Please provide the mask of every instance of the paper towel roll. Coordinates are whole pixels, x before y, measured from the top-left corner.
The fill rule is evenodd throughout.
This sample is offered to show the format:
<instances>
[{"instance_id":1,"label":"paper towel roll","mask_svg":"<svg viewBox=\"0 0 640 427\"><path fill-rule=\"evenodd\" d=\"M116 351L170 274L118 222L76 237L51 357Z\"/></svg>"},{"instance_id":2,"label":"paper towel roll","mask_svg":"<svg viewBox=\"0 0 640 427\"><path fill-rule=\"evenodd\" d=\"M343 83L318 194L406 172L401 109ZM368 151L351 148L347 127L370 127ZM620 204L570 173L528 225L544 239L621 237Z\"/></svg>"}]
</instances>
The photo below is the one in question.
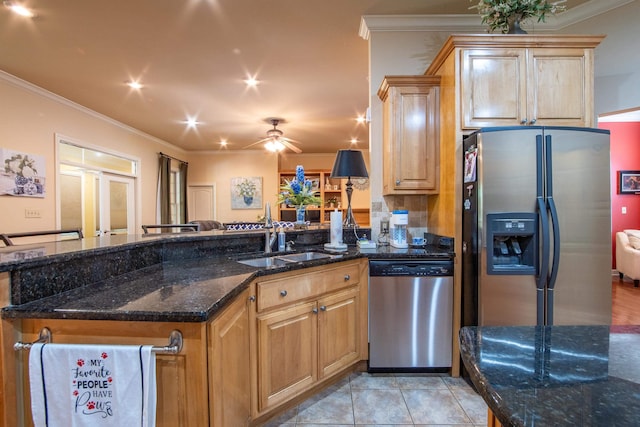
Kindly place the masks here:
<instances>
[{"instance_id":1,"label":"paper towel roll","mask_svg":"<svg viewBox=\"0 0 640 427\"><path fill-rule=\"evenodd\" d=\"M340 246L343 240L342 217L342 213L336 210L330 213L330 238L332 246Z\"/></svg>"}]
</instances>

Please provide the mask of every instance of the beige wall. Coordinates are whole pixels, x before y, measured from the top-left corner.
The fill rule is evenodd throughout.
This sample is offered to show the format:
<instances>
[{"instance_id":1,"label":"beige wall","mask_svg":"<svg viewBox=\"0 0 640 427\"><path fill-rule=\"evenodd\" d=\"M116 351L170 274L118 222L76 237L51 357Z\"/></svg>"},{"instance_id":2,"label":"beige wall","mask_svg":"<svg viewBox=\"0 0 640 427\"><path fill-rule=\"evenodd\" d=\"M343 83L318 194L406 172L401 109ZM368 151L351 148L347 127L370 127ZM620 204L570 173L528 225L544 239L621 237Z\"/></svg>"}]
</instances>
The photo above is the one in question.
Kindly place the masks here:
<instances>
[{"instance_id":1,"label":"beige wall","mask_svg":"<svg viewBox=\"0 0 640 427\"><path fill-rule=\"evenodd\" d=\"M0 196L0 209L3 213L0 220L0 232L19 232L54 229L59 227L59 220L56 215L55 148L55 135L60 134L75 142L79 142L103 151L129 156L140 160L140 176L136 197L138 212L136 230L140 230L140 224L156 223L156 201L157 155L159 151L190 163L188 181L191 185L216 184L216 219L223 222L238 221L255 221L264 211L263 207L266 202L276 205L278 189L278 170L294 170L297 164L301 164L308 169L332 169L335 154L313 154L287 155L265 154L263 150L246 151L188 152L110 119L0 71L0 147L24 152L45 157L46 166L46 192L44 198ZM231 177L248 177L259 176L263 178L263 206L259 209L231 209ZM369 208L369 191L354 190L352 203L355 208ZM37 209L42 213L41 218L25 218L25 209ZM365 160L368 166L368 153L364 152Z\"/></svg>"},{"instance_id":2,"label":"beige wall","mask_svg":"<svg viewBox=\"0 0 640 427\"><path fill-rule=\"evenodd\" d=\"M186 156L189 164L188 184L193 185L202 185L215 184L216 190L216 220L223 222L244 221L256 221L258 216L264 215L264 204L269 201L272 207L276 206L278 187L278 162L277 155L258 150L247 151L193 152ZM231 180L235 177L262 177L262 185L263 203L259 209L231 209ZM276 213L272 208L272 214Z\"/></svg>"},{"instance_id":3,"label":"beige wall","mask_svg":"<svg viewBox=\"0 0 640 427\"><path fill-rule=\"evenodd\" d=\"M184 152L172 146L98 114L0 71L0 143L0 147L42 156L46 159L46 192L44 198L0 196L0 210L2 214L0 222L0 232L16 232L54 229L58 227L58 220L56 216L55 145L55 133L61 134L73 140L108 151L131 156L140 160L140 183L136 197L139 209L137 230L141 223L156 223L156 198L157 152L161 151L179 158L184 157ZM25 218L25 209L36 209L41 211L41 218Z\"/></svg>"}]
</instances>

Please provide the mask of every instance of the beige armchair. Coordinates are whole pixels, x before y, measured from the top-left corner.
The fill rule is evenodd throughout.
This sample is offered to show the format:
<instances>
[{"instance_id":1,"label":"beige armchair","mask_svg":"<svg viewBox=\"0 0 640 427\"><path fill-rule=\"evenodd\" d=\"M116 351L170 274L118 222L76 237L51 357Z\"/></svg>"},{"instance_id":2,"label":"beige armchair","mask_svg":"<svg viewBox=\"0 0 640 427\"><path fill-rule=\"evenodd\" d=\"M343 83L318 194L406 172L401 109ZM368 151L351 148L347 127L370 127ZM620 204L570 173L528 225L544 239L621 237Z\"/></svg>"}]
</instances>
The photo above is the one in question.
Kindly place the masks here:
<instances>
[{"instance_id":1,"label":"beige armchair","mask_svg":"<svg viewBox=\"0 0 640 427\"><path fill-rule=\"evenodd\" d=\"M626 230L616 233L616 268L619 273L620 280L625 275L633 280L634 286L638 288L640 281L640 230Z\"/></svg>"}]
</instances>

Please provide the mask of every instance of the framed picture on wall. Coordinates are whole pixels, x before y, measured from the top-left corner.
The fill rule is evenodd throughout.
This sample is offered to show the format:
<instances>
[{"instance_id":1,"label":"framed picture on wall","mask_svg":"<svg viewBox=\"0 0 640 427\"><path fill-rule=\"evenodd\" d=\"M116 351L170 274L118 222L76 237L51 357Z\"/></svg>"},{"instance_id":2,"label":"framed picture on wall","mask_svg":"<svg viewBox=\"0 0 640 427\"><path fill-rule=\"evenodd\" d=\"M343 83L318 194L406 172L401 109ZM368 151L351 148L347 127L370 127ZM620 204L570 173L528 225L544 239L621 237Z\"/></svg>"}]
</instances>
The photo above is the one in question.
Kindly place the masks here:
<instances>
[{"instance_id":1,"label":"framed picture on wall","mask_svg":"<svg viewBox=\"0 0 640 427\"><path fill-rule=\"evenodd\" d=\"M618 189L619 194L640 194L640 171L636 170L627 170L625 171L618 171Z\"/></svg>"},{"instance_id":2,"label":"framed picture on wall","mask_svg":"<svg viewBox=\"0 0 640 427\"><path fill-rule=\"evenodd\" d=\"M262 209L262 177L238 177L231 179L231 209Z\"/></svg>"}]
</instances>

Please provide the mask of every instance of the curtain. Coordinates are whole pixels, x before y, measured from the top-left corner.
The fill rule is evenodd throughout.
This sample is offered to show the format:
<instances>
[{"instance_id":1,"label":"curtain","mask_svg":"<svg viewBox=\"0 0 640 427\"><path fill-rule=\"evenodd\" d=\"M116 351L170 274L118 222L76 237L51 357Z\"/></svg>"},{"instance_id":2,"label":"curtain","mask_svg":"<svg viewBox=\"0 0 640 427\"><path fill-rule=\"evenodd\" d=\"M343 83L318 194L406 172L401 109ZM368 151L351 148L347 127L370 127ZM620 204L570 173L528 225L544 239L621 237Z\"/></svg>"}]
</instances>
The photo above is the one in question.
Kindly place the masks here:
<instances>
[{"instance_id":1,"label":"curtain","mask_svg":"<svg viewBox=\"0 0 640 427\"><path fill-rule=\"evenodd\" d=\"M157 197L157 209L160 224L167 224L171 223L170 202L170 188L171 166L171 159L160 152L159 159L158 188Z\"/></svg>"},{"instance_id":2,"label":"curtain","mask_svg":"<svg viewBox=\"0 0 640 427\"><path fill-rule=\"evenodd\" d=\"M179 178L180 186L179 190L181 195L180 201L179 212L179 217L178 221L182 223L187 223L188 219L187 198L187 177L188 163L184 162L180 162L179 171Z\"/></svg>"}]
</instances>

